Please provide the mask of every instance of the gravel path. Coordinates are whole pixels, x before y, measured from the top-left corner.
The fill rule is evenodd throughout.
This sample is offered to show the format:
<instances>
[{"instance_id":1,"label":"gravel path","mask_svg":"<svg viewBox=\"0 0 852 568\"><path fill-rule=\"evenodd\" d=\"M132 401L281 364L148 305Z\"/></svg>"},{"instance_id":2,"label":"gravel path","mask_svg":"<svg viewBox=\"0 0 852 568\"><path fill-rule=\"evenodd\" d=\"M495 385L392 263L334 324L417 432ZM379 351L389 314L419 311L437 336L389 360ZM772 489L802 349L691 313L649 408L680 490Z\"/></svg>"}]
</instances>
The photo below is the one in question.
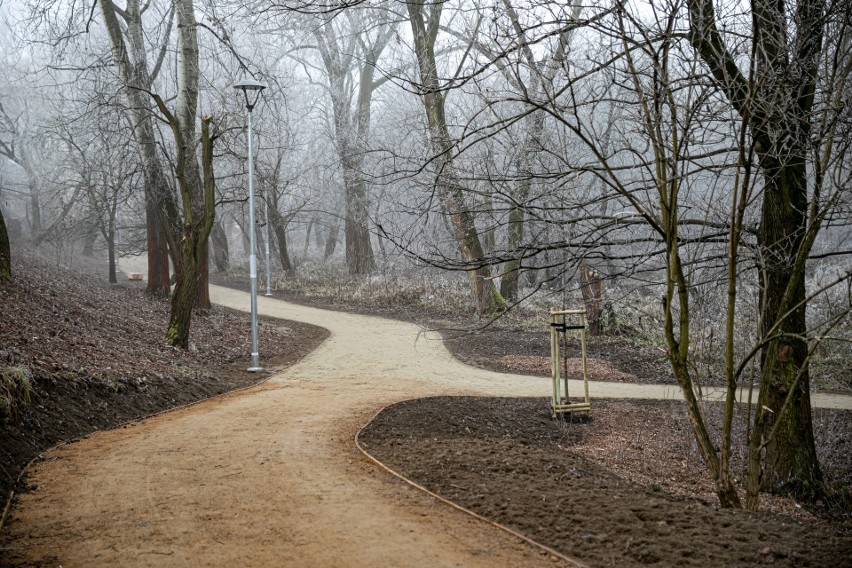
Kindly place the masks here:
<instances>
[{"instance_id":1,"label":"gravel path","mask_svg":"<svg viewBox=\"0 0 852 568\"><path fill-rule=\"evenodd\" d=\"M332 337L311 355L263 385L163 415L53 450L31 470L29 481L36 489L21 495L9 527L15 547L33 564L72 566L431 566L557 566L553 560L515 538L425 497L378 470L354 448L353 436L379 409L392 402L426 395L453 394L508 396L547 396L549 381L543 378L493 373L461 365L454 361L438 339L410 324L358 315L330 312L259 297L259 312L329 328ZM594 383L592 396L644 398L677 398L677 390L667 386ZM232 308L247 309L248 294L211 286L212 301ZM815 396L813 404L852 409L852 397Z\"/></svg>"}]
</instances>

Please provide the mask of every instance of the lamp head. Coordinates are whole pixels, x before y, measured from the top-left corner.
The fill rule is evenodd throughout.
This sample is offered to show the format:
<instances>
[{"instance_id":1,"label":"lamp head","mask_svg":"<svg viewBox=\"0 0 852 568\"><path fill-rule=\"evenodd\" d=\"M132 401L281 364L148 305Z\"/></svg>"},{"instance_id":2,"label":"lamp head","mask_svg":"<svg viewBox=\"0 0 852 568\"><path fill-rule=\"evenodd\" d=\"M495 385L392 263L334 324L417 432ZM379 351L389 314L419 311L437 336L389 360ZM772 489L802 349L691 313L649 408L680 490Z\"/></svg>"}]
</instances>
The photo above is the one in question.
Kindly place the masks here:
<instances>
[{"instance_id":1,"label":"lamp head","mask_svg":"<svg viewBox=\"0 0 852 568\"><path fill-rule=\"evenodd\" d=\"M243 80L235 84L234 88L243 92L246 102L246 106L249 111L253 109L259 98L261 91L266 88L266 85L252 79L243 79Z\"/></svg>"}]
</instances>

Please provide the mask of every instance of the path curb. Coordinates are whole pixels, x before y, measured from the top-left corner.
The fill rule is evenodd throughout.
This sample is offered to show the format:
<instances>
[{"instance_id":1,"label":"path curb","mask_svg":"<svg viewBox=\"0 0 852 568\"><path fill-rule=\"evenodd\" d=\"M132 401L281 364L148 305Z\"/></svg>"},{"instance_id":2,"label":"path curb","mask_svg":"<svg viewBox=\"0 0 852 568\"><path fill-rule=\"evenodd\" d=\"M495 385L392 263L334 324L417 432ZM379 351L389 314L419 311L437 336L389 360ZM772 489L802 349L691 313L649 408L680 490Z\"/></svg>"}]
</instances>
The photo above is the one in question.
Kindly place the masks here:
<instances>
[{"instance_id":1,"label":"path curb","mask_svg":"<svg viewBox=\"0 0 852 568\"><path fill-rule=\"evenodd\" d=\"M478 520L486 523L554 556L575 568L589 568L588 566L549 547L536 541L529 537L515 530L481 515L441 496L392 469L365 450L361 445L360 438L363 431L383 412L390 407L405 402L409 402L413 400L422 400L430 397L418 397L396 402L386 405L376 412L370 420L356 433L354 441L357 448L366 458L388 473L440 502L449 506Z\"/></svg>"}]
</instances>

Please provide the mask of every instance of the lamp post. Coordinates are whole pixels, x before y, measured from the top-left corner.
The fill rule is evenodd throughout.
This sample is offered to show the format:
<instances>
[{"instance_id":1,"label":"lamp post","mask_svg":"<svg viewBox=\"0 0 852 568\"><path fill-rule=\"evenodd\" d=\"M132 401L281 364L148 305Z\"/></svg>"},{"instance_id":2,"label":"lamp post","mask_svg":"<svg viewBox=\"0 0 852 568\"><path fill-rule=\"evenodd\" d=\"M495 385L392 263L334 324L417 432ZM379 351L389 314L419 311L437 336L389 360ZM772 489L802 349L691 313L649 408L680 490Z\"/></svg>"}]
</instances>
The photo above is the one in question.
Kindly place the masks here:
<instances>
[{"instance_id":1,"label":"lamp post","mask_svg":"<svg viewBox=\"0 0 852 568\"><path fill-rule=\"evenodd\" d=\"M242 92L245 98L248 117L247 125L248 147L248 178L249 200L250 266L251 318L251 366L247 371L254 372L262 370L259 363L257 328L257 268L255 222L253 149L252 140L252 111L260 96L261 91L266 87L262 83L249 79L245 79L235 84L234 88Z\"/></svg>"}]
</instances>

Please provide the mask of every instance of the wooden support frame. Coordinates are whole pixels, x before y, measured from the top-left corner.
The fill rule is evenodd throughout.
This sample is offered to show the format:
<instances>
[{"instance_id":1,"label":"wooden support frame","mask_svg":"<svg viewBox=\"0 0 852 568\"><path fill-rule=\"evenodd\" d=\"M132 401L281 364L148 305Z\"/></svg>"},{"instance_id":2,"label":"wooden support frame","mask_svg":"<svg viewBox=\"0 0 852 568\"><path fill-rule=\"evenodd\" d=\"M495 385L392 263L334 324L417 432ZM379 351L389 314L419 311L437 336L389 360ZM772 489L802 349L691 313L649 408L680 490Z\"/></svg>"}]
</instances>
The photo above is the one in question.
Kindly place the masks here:
<instances>
[{"instance_id":1,"label":"wooden support frame","mask_svg":"<svg viewBox=\"0 0 852 568\"><path fill-rule=\"evenodd\" d=\"M551 307L550 314L551 348L552 376L553 390L551 407L554 417L557 413L570 412L590 412L590 404L587 368L586 337L585 332L586 326L585 309L559 310ZM584 402L578 403L571 403L569 397L567 367L564 378L560 371L560 334L564 338L568 330L576 330L580 332L582 370L584 390Z\"/></svg>"}]
</instances>

